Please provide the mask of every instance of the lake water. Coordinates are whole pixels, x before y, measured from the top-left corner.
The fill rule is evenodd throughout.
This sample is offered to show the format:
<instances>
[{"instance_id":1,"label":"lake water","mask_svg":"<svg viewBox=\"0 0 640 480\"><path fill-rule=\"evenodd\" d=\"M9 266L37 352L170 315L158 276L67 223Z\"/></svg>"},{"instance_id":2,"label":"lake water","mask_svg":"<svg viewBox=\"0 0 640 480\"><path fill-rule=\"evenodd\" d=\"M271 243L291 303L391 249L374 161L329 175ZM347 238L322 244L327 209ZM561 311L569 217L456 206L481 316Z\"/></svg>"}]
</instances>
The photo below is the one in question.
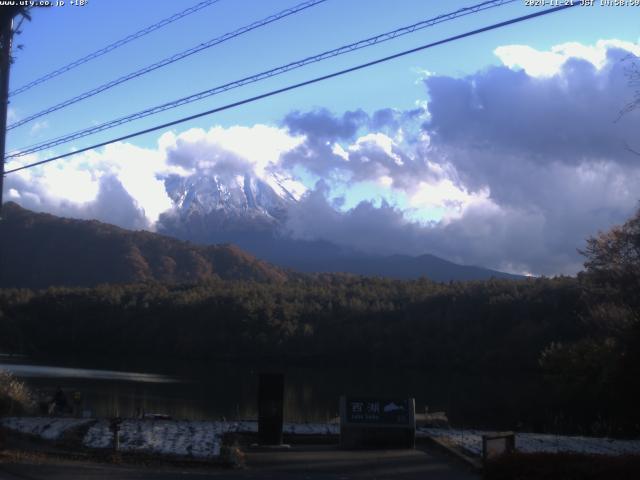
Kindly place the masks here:
<instances>
[{"instance_id":1,"label":"lake water","mask_svg":"<svg viewBox=\"0 0 640 480\"><path fill-rule=\"evenodd\" d=\"M218 362L212 363L200 362L186 363L137 360L109 366L74 360L38 362L21 358L0 357L0 369L8 370L43 394L51 394L60 385L66 392L81 391L86 406L97 416L134 416L139 409L149 413L164 413L178 419L248 419L257 417L257 392L258 376L261 371L274 371L272 366ZM322 368L280 367L285 374L285 421L326 421L338 416L338 397L343 394L367 396L416 397L416 409L421 413L428 404L430 411L446 411L454 426L498 429L513 428L540 408L532 400L541 389L539 382L476 376L441 376L435 372L354 367L336 368Z\"/></svg>"}]
</instances>

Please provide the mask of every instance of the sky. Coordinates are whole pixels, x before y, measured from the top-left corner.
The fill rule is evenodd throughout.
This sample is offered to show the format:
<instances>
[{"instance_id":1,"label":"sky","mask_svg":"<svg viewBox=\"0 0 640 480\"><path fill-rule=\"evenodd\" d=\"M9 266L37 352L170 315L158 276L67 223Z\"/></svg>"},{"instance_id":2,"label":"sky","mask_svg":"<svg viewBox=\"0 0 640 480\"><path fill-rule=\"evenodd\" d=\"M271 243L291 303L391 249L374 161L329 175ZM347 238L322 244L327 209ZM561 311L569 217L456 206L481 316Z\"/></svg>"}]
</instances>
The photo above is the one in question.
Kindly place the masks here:
<instances>
[{"instance_id":1,"label":"sky","mask_svg":"<svg viewBox=\"0 0 640 480\"><path fill-rule=\"evenodd\" d=\"M535 275L576 274L583 264L577 251L589 236L623 222L640 206L640 157L629 150L640 150L640 109L619 115L636 96L629 74L640 51L640 6L607 7L581 6L418 52L384 64L6 176L4 197L31 209L80 218L94 218L127 227L154 230L160 214L173 207L164 187L166 176L211 172L202 166L202 158L227 158L225 167L241 165L258 177L279 176L299 199L287 222L288 233L297 238L322 239L374 253L434 254L452 261ZM401 0L328 0L8 131L7 144L9 152L286 64L322 52L478 3L469 1ZM23 93L10 97L9 124L160 60L294 6L295 0L222 0ZM36 9L16 37L10 85L12 90L98 49L196 4L196 0L163 1L89 0L82 6L65 5ZM524 0L463 17L152 116L54 148L9 161L7 169L61 154L375 59L542 9L526 5ZM178 156L190 159L187 168L169 160Z\"/></svg>"}]
</instances>

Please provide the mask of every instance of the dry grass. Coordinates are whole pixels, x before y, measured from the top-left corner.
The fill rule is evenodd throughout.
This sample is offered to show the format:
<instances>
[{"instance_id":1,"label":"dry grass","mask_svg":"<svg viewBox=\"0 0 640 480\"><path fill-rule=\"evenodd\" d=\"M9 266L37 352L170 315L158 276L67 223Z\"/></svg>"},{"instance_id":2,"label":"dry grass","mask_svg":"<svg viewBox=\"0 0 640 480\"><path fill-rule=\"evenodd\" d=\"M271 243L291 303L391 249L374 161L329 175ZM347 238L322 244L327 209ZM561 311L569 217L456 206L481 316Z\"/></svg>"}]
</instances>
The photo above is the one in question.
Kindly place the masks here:
<instances>
[{"instance_id":1,"label":"dry grass","mask_svg":"<svg viewBox=\"0 0 640 480\"><path fill-rule=\"evenodd\" d=\"M18 380L10 373L0 369L0 416L15 415L19 415L27 413L34 409L35 405L32 393L24 383Z\"/></svg>"},{"instance_id":2,"label":"dry grass","mask_svg":"<svg viewBox=\"0 0 640 480\"><path fill-rule=\"evenodd\" d=\"M552 454L548 453L532 454L517 454L507 455L485 464L484 473L485 480L626 480L636 480L640 478L640 456L617 456L591 455L564 453Z\"/></svg>"}]
</instances>

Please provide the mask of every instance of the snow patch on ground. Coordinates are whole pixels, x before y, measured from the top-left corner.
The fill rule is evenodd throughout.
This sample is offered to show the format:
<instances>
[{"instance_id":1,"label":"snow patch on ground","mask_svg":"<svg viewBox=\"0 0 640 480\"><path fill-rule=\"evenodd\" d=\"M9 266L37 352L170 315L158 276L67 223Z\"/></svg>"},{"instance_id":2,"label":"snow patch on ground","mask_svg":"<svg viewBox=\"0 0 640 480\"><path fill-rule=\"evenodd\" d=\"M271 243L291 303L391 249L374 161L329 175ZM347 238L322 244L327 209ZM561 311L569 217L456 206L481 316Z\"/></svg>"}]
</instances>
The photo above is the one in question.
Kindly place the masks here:
<instances>
[{"instance_id":1,"label":"snow patch on ground","mask_svg":"<svg viewBox=\"0 0 640 480\"><path fill-rule=\"evenodd\" d=\"M339 424L304 423L304 424L285 423L283 430L285 434L307 435L339 435L340 431L340 427Z\"/></svg>"},{"instance_id":2,"label":"snow patch on ground","mask_svg":"<svg viewBox=\"0 0 640 480\"><path fill-rule=\"evenodd\" d=\"M223 435L227 433L258 433L258 424L254 421L237 421L233 422L136 419L125 419L118 426L117 450L127 452L141 452L207 459L219 456ZM36 435L47 440L55 440L61 438L65 431L79 426L91 424L86 433L82 442L83 446L94 449L113 449L116 440L111 419L100 420L44 417L16 417L3 419L1 424L7 428L24 433ZM306 423L302 424L285 423L283 433L299 435L339 435L339 424Z\"/></svg>"},{"instance_id":3,"label":"snow patch on ground","mask_svg":"<svg viewBox=\"0 0 640 480\"><path fill-rule=\"evenodd\" d=\"M157 420L140 420L132 419L123 421L120 425L118 433L118 450L123 451L138 451L157 454L164 454L197 458L212 458L220 455L220 448L223 431L221 422Z\"/></svg>"},{"instance_id":4,"label":"snow patch on ground","mask_svg":"<svg viewBox=\"0 0 640 480\"><path fill-rule=\"evenodd\" d=\"M233 422L216 422L222 424L223 431L226 433L258 433L258 423L255 421L235 421Z\"/></svg>"},{"instance_id":5,"label":"snow patch on ground","mask_svg":"<svg viewBox=\"0 0 640 480\"><path fill-rule=\"evenodd\" d=\"M640 440L624 440L605 438L574 436L566 436L531 433L516 433L516 450L525 453L555 453L562 452L610 455L640 454ZM416 432L417 436L437 438L454 447L459 448L475 456L482 456L482 436L493 432L470 430L425 428L420 428Z\"/></svg>"},{"instance_id":6,"label":"snow patch on ground","mask_svg":"<svg viewBox=\"0 0 640 480\"><path fill-rule=\"evenodd\" d=\"M50 417L9 417L0 420L0 425L6 428L22 433L34 435L47 440L59 440L68 430L87 425L95 420L89 419L61 418Z\"/></svg>"},{"instance_id":7,"label":"snow patch on ground","mask_svg":"<svg viewBox=\"0 0 640 480\"><path fill-rule=\"evenodd\" d=\"M114 440L114 434L111 428L111 423L109 420L101 419L89 428L83 440L83 445L89 448L102 449L109 448L113 448Z\"/></svg>"},{"instance_id":8,"label":"snow patch on ground","mask_svg":"<svg viewBox=\"0 0 640 480\"><path fill-rule=\"evenodd\" d=\"M256 433L259 425L254 421L238 421L234 422L127 419L120 422L117 441L118 450L125 451L179 456L202 459L209 459L219 456L223 435L227 433ZM114 448L114 434L110 420L40 417L8 417L0 420L0 426L19 432L34 435L46 440L59 440L68 430L89 425L83 441L85 447L99 449ZM574 436L563 436L529 433L516 433L516 449L525 453L547 452L551 453L564 452L611 455L640 454L640 440L627 440ZM419 427L416 432L417 437L433 437L477 457L482 455L482 436L491 432L475 430L446 429ZM285 423L283 433L299 435L338 435L340 430L339 424L307 423Z\"/></svg>"}]
</instances>

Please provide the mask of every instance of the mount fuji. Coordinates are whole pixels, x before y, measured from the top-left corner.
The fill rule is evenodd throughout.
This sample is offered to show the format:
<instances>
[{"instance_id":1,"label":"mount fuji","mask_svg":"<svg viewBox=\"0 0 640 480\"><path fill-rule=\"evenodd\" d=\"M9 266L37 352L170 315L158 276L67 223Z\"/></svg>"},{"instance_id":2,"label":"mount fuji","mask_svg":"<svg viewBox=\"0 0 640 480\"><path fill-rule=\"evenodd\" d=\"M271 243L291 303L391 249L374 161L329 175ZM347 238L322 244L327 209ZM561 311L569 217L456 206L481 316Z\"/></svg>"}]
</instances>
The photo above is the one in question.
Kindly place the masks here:
<instances>
[{"instance_id":1,"label":"mount fuji","mask_svg":"<svg viewBox=\"0 0 640 480\"><path fill-rule=\"evenodd\" d=\"M158 227L159 232L199 243L218 243L228 241L238 233L251 234L276 233L284 223L289 206L296 202L296 198L283 184L282 180L274 175L267 181L247 173L243 175L205 175L201 174L184 177L172 175L165 179L165 188L174 205L172 210L161 215Z\"/></svg>"},{"instance_id":2,"label":"mount fuji","mask_svg":"<svg viewBox=\"0 0 640 480\"><path fill-rule=\"evenodd\" d=\"M165 178L165 188L174 205L173 209L161 215L156 228L159 233L200 244L232 243L260 258L277 265L305 272L340 272L405 279L424 277L437 281L464 280L477 280L491 278L521 278L520 276L474 266L459 265L431 255L414 256L404 255L385 256L366 254L350 247L338 245L322 240L310 241L291 238L285 228L288 209L295 205L299 198L287 179L274 174L261 178L249 173L234 175L200 174L184 177L172 175Z\"/></svg>"}]
</instances>

